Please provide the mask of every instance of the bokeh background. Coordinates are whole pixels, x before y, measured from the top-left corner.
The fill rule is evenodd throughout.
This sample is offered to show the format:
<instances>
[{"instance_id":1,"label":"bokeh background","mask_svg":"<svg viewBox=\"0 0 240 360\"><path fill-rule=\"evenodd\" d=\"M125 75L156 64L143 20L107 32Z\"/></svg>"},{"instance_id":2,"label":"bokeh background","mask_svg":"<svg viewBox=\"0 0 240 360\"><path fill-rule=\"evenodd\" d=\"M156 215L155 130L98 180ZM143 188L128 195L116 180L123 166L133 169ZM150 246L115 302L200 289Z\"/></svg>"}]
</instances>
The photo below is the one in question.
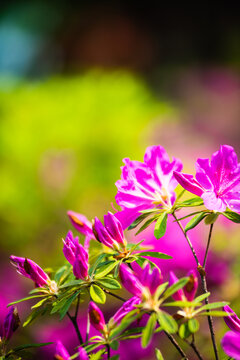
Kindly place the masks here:
<instances>
[{"instance_id":1,"label":"bokeh background","mask_svg":"<svg viewBox=\"0 0 240 360\"><path fill-rule=\"evenodd\" d=\"M111 1L2 1L0 7L0 220L1 227L0 244L0 288L1 322L7 303L25 295L32 285L16 274L7 261L10 254L30 257L44 267L56 267L64 261L62 253L62 239L71 227L65 212L70 209L86 214L91 219L95 216L102 217L111 207L116 193L115 182L119 177L123 157L142 160L146 146L157 144L164 145L169 154L181 158L186 171L194 171L194 163L197 157L208 157L222 144L231 144L240 155L240 28L239 15L234 6L194 4L194 8L185 8L180 4L167 7L152 0L147 2ZM215 232L210 264L211 286L221 300L229 300L239 315L240 282L239 257L240 252L239 237L236 226L221 220ZM43 323L17 333L12 343L46 341L66 337L66 323L45 319ZM146 234L149 244L172 254L184 254L174 264L176 272L182 276L191 264L190 255L180 235L172 224L169 236L156 244L151 234ZM200 252L205 247L206 229L202 228L193 236ZM167 359L175 359L162 338L156 342ZM217 320L218 340L227 329L221 320ZM22 304L20 315L22 319L28 314L28 307ZM65 338L65 344L72 352L74 339ZM149 349L137 358L151 359L152 355ZM166 272L173 266L161 264ZM123 349L121 359L129 359ZM46 358L46 354L39 352L39 359ZM113 310L108 307L109 317ZM80 321L84 325L84 316Z\"/></svg>"}]
</instances>

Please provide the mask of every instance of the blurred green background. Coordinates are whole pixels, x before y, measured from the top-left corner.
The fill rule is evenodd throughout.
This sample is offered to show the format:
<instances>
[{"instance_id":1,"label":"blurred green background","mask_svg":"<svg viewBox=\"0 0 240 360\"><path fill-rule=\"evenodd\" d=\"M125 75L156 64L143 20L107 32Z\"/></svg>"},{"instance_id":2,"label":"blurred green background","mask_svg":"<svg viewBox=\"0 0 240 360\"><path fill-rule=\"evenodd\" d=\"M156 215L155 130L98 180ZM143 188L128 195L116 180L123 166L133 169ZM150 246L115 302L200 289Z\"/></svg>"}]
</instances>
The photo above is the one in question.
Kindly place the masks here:
<instances>
[{"instance_id":1,"label":"blurred green background","mask_svg":"<svg viewBox=\"0 0 240 360\"><path fill-rule=\"evenodd\" d=\"M240 133L240 27L237 12L234 7L216 6L200 7L187 13L183 6L165 7L152 1L138 3L98 1L2 1L0 8L0 177L1 181L0 204L0 257L2 269L8 268L8 257L11 253L32 258L43 266L56 266L63 261L61 239L71 227L65 214L69 209L84 213L91 219L96 215L100 217L110 209L116 193L115 182L119 177L123 157L142 160L146 146L157 144L165 146L170 155L180 157L184 163L185 170L193 171L195 158L209 155L224 143L233 145L240 155L239 137ZM6 286L6 277L0 277L0 291L5 294L2 304L15 299L12 285ZM228 293L233 300L239 292L239 286L233 281ZM240 261L236 259L233 268L237 268ZM225 247L223 238L220 247L222 251ZM233 247L238 246L237 241L233 240Z\"/></svg>"}]
</instances>

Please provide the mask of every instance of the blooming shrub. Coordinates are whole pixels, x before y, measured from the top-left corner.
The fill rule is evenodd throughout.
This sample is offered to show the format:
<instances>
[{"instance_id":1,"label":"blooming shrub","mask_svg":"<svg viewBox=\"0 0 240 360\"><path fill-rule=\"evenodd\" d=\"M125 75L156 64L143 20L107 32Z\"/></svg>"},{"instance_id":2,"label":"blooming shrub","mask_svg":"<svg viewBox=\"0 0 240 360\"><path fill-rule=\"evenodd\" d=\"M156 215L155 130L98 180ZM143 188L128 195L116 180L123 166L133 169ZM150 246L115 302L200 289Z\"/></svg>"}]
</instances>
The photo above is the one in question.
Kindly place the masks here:
<instances>
[{"instance_id":1,"label":"blooming shrub","mask_svg":"<svg viewBox=\"0 0 240 360\"><path fill-rule=\"evenodd\" d=\"M209 276L206 267L213 228L219 216L223 216L233 222L240 223L239 207L240 199L240 165L232 147L223 144L210 160L198 158L196 179L191 175L181 173L182 163L176 159L170 160L164 148L160 146L148 147L143 162L124 160L121 179L117 183L116 202L122 209L114 214L108 211L102 222L96 217L92 224L84 215L69 210L68 215L74 228L86 237L83 245L79 243L79 239L70 230L63 241L63 253L67 262L54 272L46 272L32 260L11 255L10 259L20 274L32 280L35 286L28 297L13 302L3 323L0 335L0 343L1 359L23 359L29 348L48 345L49 343L22 345L11 349L9 341L14 332L19 326L19 318L15 304L22 301L37 300L23 326L27 326L46 315L58 314L60 319L67 317L72 324L72 329L76 334L79 344L70 354L60 340L55 343L55 360L74 359L119 359L118 351L119 345L130 339L141 339L142 350L148 347L157 336L164 333L176 351L176 357L187 359L195 358L204 359L195 337L203 324L200 318L206 319L209 329L208 352L212 352L211 358L219 359L218 344L215 335L213 317L223 317L231 331L223 336L222 345L224 352L235 359L240 359L240 320L225 301L212 302L212 295L208 290L208 282ZM151 225L156 242L164 236L168 238L168 217L172 217L182 233L192 253L196 266L183 277L178 279L173 270L164 275L154 260L170 261L170 255L144 247L144 239L137 242L129 242L123 231L135 229L138 235ZM210 229L204 257L202 261L188 234L203 221ZM112 296L120 302L118 310L108 321L101 309L101 305L109 301ZM88 308L86 331L81 330L78 323L78 311L82 302L89 303ZM183 200L184 189L177 194L176 189L178 183L196 196ZM163 359L164 349L155 348L156 359ZM132 296L126 300L119 292L122 286ZM93 252L89 243L97 241L101 244ZM98 335L91 336L89 331L92 326ZM190 211L183 216L178 216L184 208ZM148 318L143 327L141 322L142 318ZM187 219L187 224L183 228L182 219ZM163 280L168 277L168 281Z\"/></svg>"}]
</instances>

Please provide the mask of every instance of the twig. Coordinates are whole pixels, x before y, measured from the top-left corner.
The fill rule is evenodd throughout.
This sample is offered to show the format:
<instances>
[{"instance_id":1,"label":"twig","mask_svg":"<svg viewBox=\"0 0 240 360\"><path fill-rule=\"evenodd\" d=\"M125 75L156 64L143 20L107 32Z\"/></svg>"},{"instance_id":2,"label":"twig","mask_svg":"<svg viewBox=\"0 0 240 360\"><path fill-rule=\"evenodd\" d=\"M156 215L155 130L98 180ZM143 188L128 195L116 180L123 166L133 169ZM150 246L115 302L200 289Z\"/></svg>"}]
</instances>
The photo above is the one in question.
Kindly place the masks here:
<instances>
[{"instance_id":1,"label":"twig","mask_svg":"<svg viewBox=\"0 0 240 360\"><path fill-rule=\"evenodd\" d=\"M192 347L193 350L197 356L199 360L203 360L203 358L198 349L195 343L194 334L192 334L192 340L191 342L186 339L185 340L185 341L188 345Z\"/></svg>"},{"instance_id":2,"label":"twig","mask_svg":"<svg viewBox=\"0 0 240 360\"><path fill-rule=\"evenodd\" d=\"M102 288L101 288L105 293L114 297L124 302L127 301L125 299L120 296L113 293L106 289Z\"/></svg>"},{"instance_id":3,"label":"twig","mask_svg":"<svg viewBox=\"0 0 240 360\"><path fill-rule=\"evenodd\" d=\"M212 223L210 226L210 228L208 238L207 246L206 249L204 258L203 267L204 268L205 268L208 254L210 244L212 235L213 225Z\"/></svg>"},{"instance_id":4,"label":"twig","mask_svg":"<svg viewBox=\"0 0 240 360\"><path fill-rule=\"evenodd\" d=\"M171 334L166 331L164 331L164 332L171 342L175 347L181 355L184 360L188 360L187 356L186 355L179 345L175 339Z\"/></svg>"},{"instance_id":5,"label":"twig","mask_svg":"<svg viewBox=\"0 0 240 360\"><path fill-rule=\"evenodd\" d=\"M75 329L80 345L84 344L83 343L83 340L81 335L77 322L77 318L76 320L75 316L71 316L69 312L67 312L67 315L72 323Z\"/></svg>"}]
</instances>

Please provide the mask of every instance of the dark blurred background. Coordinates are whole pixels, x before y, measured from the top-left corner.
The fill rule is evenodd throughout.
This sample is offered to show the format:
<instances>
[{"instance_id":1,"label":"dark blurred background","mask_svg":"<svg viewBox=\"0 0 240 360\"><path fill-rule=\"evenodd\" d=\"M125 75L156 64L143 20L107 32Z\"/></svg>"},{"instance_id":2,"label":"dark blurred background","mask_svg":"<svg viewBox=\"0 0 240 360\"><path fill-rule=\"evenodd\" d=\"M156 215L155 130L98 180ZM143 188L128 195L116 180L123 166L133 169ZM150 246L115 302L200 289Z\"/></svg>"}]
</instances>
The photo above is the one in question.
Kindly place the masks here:
<instances>
[{"instance_id":1,"label":"dark blurred background","mask_svg":"<svg viewBox=\"0 0 240 360\"><path fill-rule=\"evenodd\" d=\"M66 216L66 210L71 209L85 214L91 219L96 215L100 217L110 209L116 193L115 182L119 177L123 157L141 160L147 145L158 144L165 146L170 155L180 157L184 163L185 171L194 171L194 163L197 157L208 157L222 144L231 144L240 153L239 137L240 133L240 29L239 12L234 5L226 2L213 4L166 4L154 1L58 1L2 1L0 7L0 177L1 181L0 204L0 222L1 226L0 247L1 272L0 277L0 302L2 306L25 294L32 284L17 276L8 263L9 254L30 257L44 267L55 267L63 262L61 239L71 227ZM223 224L219 227L213 247L220 260L231 266L227 282L222 281L220 292L224 293L228 285L229 300L235 301L239 293L239 262L236 249L240 252L238 237L234 226L230 229ZM35 336L26 331L16 343ZM28 310L23 307L21 317L25 317ZM229 242L224 241L227 235Z\"/></svg>"}]
</instances>

